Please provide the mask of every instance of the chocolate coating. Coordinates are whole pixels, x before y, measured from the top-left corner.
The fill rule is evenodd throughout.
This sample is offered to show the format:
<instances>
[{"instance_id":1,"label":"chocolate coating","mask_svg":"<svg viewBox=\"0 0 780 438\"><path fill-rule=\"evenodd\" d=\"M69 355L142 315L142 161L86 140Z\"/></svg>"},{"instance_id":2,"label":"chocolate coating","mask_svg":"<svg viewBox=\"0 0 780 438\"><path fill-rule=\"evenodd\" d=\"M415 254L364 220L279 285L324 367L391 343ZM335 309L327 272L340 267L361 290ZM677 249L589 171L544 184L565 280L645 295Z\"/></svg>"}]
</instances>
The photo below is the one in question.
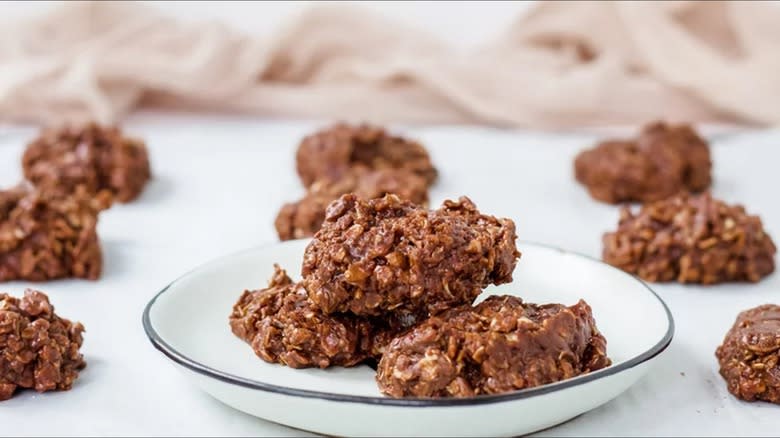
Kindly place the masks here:
<instances>
[{"instance_id":1,"label":"chocolate coating","mask_svg":"<svg viewBox=\"0 0 780 438\"><path fill-rule=\"evenodd\" d=\"M399 313L383 318L364 318L346 314L325 315L312 305L304 288L290 279L286 272L276 265L274 275L267 288L253 291L245 291L234 306L230 319L230 326L235 335L249 344L260 358L271 363L279 363L295 368L342 366L354 366L369 360L378 360L386 346L395 335L412 325L417 319L416 315Z\"/></svg>"},{"instance_id":2,"label":"chocolate coating","mask_svg":"<svg viewBox=\"0 0 780 438\"><path fill-rule=\"evenodd\" d=\"M120 202L128 202L133 200L139 195L150 178L150 168L147 149L141 140L125 137L118 127L104 127L93 123L83 126L71 126L44 130L39 137L28 145L22 160L25 177L42 190L53 191L74 192L79 185L88 192L94 194L107 190Z\"/></svg>"},{"instance_id":3,"label":"chocolate coating","mask_svg":"<svg viewBox=\"0 0 780 438\"><path fill-rule=\"evenodd\" d=\"M304 285L315 305L325 313L348 312L358 315L379 315L400 310L433 314L461 304L471 304L487 285L511 282L515 265L520 254L515 245L515 224L509 219L501 219L481 214L468 198L462 197L458 202L448 201L438 210L427 210L392 195L366 201L351 194L343 196L329 206L324 224L305 251L302 272Z\"/></svg>"},{"instance_id":4,"label":"chocolate coating","mask_svg":"<svg viewBox=\"0 0 780 438\"><path fill-rule=\"evenodd\" d=\"M418 175L430 185L436 180L437 173L425 148L419 142L388 134L383 128L365 124L356 126L340 123L305 137L299 146L296 156L297 170L304 185L308 186L320 179L339 180L351 167L362 166L375 170L390 168L407 170Z\"/></svg>"},{"instance_id":5,"label":"chocolate coating","mask_svg":"<svg viewBox=\"0 0 780 438\"><path fill-rule=\"evenodd\" d=\"M606 340L597 329L589 306L583 301L569 307L558 304L537 305L524 303L518 298L510 296L491 296L475 307L463 306L430 318L391 342L378 365L377 382L382 392L392 397L466 397L484 394L496 394L533 387L570 378L609 366L611 362L606 355Z\"/></svg>"},{"instance_id":6,"label":"chocolate coating","mask_svg":"<svg viewBox=\"0 0 780 438\"><path fill-rule=\"evenodd\" d=\"M741 312L733 326L726 335L722 344L715 350L720 367L720 373L727 383L728 389L735 397L748 401L762 400L780 405L780 305L767 304Z\"/></svg>"},{"instance_id":7,"label":"chocolate coating","mask_svg":"<svg viewBox=\"0 0 780 438\"><path fill-rule=\"evenodd\" d=\"M109 195L103 193L96 195L85 192L81 186L72 194L42 191L23 185L0 192L0 281L24 280L39 281L71 277L95 280L100 276L102 265L102 255L96 231L98 212L110 205Z\"/></svg>"},{"instance_id":8,"label":"chocolate coating","mask_svg":"<svg viewBox=\"0 0 780 438\"><path fill-rule=\"evenodd\" d=\"M326 208L331 202L348 193L353 193L361 199L371 199L381 197L387 194L396 194L402 199L408 200L419 205L427 205L428 200L427 183L423 178L409 171L391 168L376 170L370 170L364 167L355 167L345 172L340 178L335 180L325 179L318 180L311 185L302 199L296 202L285 204L279 212L275 221L275 226L280 240L287 240L313 236L320 228L325 218Z\"/></svg>"},{"instance_id":9,"label":"chocolate coating","mask_svg":"<svg viewBox=\"0 0 780 438\"><path fill-rule=\"evenodd\" d=\"M688 125L673 126L658 122L646 126L635 140L608 140L598 144L595 148L581 152L575 159L575 175L577 180L586 186L592 197L603 202L614 203L638 201L643 202L659 200L684 191L699 192L708 188L711 184L711 160L708 144Z\"/></svg>"},{"instance_id":10,"label":"chocolate coating","mask_svg":"<svg viewBox=\"0 0 780 438\"><path fill-rule=\"evenodd\" d=\"M603 238L603 260L610 264L649 281L711 284L730 281L744 281L755 282L774 271L775 244L765 231L759 217L747 214L742 205L730 205L712 198L708 192L700 195L681 195L643 205L637 214L627 207L622 210L618 228L615 232L606 233Z\"/></svg>"},{"instance_id":11,"label":"chocolate coating","mask_svg":"<svg viewBox=\"0 0 780 438\"><path fill-rule=\"evenodd\" d=\"M79 350L83 342L82 334L85 330L81 323L74 323L57 315L47 296L42 292L28 289L22 298L18 299L0 292L0 401L10 399L18 388L30 388L40 392L71 389L81 370L86 364Z\"/></svg>"}]
</instances>

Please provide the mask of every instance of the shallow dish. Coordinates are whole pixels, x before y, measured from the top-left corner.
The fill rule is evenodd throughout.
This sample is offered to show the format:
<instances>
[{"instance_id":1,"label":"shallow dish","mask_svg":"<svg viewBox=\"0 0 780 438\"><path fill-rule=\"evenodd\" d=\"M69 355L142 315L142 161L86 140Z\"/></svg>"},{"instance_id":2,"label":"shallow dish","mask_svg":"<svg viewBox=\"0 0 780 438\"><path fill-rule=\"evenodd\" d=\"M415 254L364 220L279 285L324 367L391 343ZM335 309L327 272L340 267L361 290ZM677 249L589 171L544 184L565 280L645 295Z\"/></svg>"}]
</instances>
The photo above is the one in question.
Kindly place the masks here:
<instances>
[{"instance_id":1,"label":"shallow dish","mask_svg":"<svg viewBox=\"0 0 780 438\"><path fill-rule=\"evenodd\" d=\"M505 394L458 399L392 399L380 395L374 380L374 371L368 367L298 370L263 362L254 355L250 347L231 333L227 320L232 306L243 290L264 287L273 272L273 263L278 263L294 277L299 270L307 239L270 245L223 257L198 268L177 279L152 299L144 311L143 325L153 345L174 362L191 381L222 402L246 413L296 428L336 436L433 436L520 435L556 425L597 407L622 393L646 373L654 360L672 341L674 326L669 310L659 297L640 280L594 259L538 244L523 242L517 244L524 256L514 272L514 283L486 289L482 297L493 294L519 295L527 302L559 302L570 306L582 297L592 306L597 325L607 339L612 366L574 379Z\"/></svg>"}]
</instances>

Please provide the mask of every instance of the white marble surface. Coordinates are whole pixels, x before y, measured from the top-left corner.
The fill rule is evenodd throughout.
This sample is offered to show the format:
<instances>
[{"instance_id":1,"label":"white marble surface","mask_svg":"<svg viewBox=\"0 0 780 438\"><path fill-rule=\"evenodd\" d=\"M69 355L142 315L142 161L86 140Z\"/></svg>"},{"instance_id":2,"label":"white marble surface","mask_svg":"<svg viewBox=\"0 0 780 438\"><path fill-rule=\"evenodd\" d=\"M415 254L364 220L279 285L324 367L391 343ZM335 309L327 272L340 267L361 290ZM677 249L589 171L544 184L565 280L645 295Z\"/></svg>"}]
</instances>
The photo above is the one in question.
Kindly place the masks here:
<instances>
[{"instance_id":1,"label":"white marble surface","mask_svg":"<svg viewBox=\"0 0 780 438\"><path fill-rule=\"evenodd\" d=\"M230 409L189 385L147 340L140 323L142 308L152 296L174 278L197 265L220 255L276 240L272 222L279 205L303 193L294 171L293 151L299 138L318 124L220 116L164 116L148 113L130 118L125 129L148 139L155 178L138 202L113 208L101 216L99 231L105 254L105 272L100 282L60 281L35 285L49 293L59 313L83 322L87 328L83 350L89 365L71 392L38 395L27 390L0 405L1 435L232 435L276 436L302 434ZM541 435L753 435L776 435L779 406L742 403L729 396L717 371L714 350L740 310L767 302L780 302L780 275L773 275L756 285L730 285L707 288L670 285L652 286L670 306L678 328L672 345L645 379L614 401ZM521 239L547 243L598 257L601 233L616 225L617 209L593 202L572 178L572 156L594 139L581 135L554 135L472 128L398 128L426 142L442 175L432 194L432 204L465 193L485 212L515 218ZM726 200L743 202L750 212L761 214L768 231L780 236L780 205L777 201L780 131L765 131L718 137L714 144L715 176L714 194ZM14 183L20 177L19 160L24 142L35 133L31 128L1 127L0 132L0 186ZM31 284L20 282L0 285L0 290L18 294ZM638 311L642 309L595 309L599 312Z\"/></svg>"}]
</instances>

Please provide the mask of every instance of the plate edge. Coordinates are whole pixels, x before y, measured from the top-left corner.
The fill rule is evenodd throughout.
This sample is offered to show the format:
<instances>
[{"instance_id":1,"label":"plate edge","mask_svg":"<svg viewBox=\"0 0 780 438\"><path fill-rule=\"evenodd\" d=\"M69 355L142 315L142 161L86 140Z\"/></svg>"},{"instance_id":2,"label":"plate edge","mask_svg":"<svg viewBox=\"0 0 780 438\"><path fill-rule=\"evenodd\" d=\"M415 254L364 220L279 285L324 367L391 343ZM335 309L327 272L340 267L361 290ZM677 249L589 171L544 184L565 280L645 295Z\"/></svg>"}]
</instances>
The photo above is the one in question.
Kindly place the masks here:
<instances>
[{"instance_id":1,"label":"plate edge","mask_svg":"<svg viewBox=\"0 0 780 438\"><path fill-rule=\"evenodd\" d=\"M642 285L660 302L667 316L668 328L661 340L648 350L618 365L605 368L594 372L553 383L502 394L487 395L465 398L446 398L442 399L424 398L394 398L350 395L292 388L265 383L225 373L198 362L182 354L165 342L155 330L151 322L150 312L157 299L179 280L202 267L222 259L263 248L272 244L263 245L232 253L209 261L179 276L154 296L145 307L142 316L142 323L145 333L153 346L172 361L194 372L237 386L289 396L317 399L340 402L401 407L430 407L469 406L498 403L519 400L577 386L633 368L656 357L668 348L674 337L675 325L672 313L662 298L641 279L591 256L532 241L521 240L517 243L535 246L581 257L607 266L631 277Z\"/></svg>"}]
</instances>

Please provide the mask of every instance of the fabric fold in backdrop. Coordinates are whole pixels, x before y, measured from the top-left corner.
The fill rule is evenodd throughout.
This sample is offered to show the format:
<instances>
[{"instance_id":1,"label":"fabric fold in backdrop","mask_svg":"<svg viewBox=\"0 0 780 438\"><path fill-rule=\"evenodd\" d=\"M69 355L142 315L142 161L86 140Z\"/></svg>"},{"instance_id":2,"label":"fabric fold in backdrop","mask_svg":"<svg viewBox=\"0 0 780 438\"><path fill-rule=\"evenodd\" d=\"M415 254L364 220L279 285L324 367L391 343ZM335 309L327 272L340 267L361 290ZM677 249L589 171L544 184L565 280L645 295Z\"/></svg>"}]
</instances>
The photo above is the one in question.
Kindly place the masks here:
<instances>
[{"instance_id":1,"label":"fabric fold in backdrop","mask_svg":"<svg viewBox=\"0 0 780 438\"><path fill-rule=\"evenodd\" d=\"M143 4L118 2L81 2L64 4L39 18L0 24L0 119L49 123L90 118L112 123L137 107L150 106L251 113L268 116L334 118L407 123L464 123L543 128L636 124L657 118L684 121L770 125L780 123L780 7L769 3L735 2L545 2L534 5L491 43L467 52L454 50L423 31L389 21L358 6L323 5L310 8L271 38L256 38L215 23L185 24Z\"/></svg>"}]
</instances>

